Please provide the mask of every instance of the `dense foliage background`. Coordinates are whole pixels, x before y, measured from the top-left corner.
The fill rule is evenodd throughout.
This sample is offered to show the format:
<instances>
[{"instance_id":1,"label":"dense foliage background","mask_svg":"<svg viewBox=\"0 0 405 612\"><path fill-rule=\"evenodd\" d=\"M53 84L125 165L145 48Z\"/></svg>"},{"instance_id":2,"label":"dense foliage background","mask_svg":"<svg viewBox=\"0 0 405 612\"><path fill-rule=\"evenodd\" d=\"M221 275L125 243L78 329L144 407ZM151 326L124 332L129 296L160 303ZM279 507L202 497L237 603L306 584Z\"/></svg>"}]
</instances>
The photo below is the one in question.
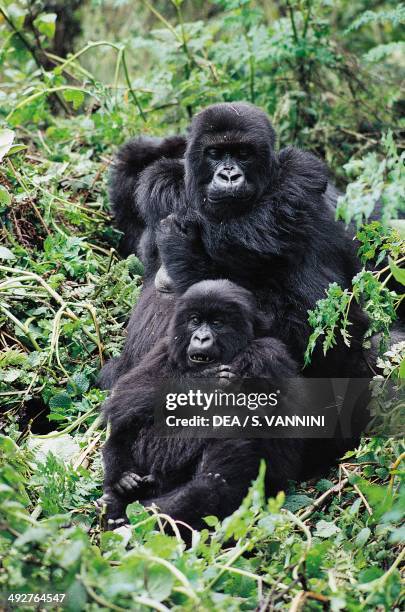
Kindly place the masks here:
<instances>
[{"instance_id":1,"label":"dense foliage background","mask_svg":"<svg viewBox=\"0 0 405 612\"><path fill-rule=\"evenodd\" d=\"M132 529L101 534L92 502L100 495L102 474L99 449L105 435L97 419L104 394L92 386L98 370L107 358L118 354L123 342L125 321L140 292L143 267L134 256L122 261L115 250L119 237L109 218L106 191L107 170L115 148L131 135L184 132L192 114L215 100L249 100L270 112L282 146L291 143L312 150L328 162L335 181L347 194L339 201L338 216L358 224L364 270L354 280L351 292L333 285L310 317L314 332L309 340L307 360L317 339L327 351L339 333L351 342L347 316L352 300L360 300L370 316L370 332L388 332L404 295L388 288L393 278L404 285L405 233L399 214L404 208L404 102L401 92L405 63L401 27L405 19L405 5L394 1L264 0L161 1L91 0L8 0L0 2L0 427L0 584L5 605L13 609L19 600L8 600L10 593L67 593L63 604L52 603L69 611L109 609L256 610L403 610L400 580L404 535L405 487L401 488L404 448L400 438L366 438L327 479L292 487L272 501L263 499L261 474L239 511L220 525L214 517L207 519L207 530L194 535L193 548L185 550L180 538L164 535L162 526L168 518L134 504L131 510ZM405 342L388 351L382 342L378 373L383 379L405 377ZM382 203L382 223L366 223L377 199ZM399 433L403 406L390 412L394 430ZM33 601L23 608L45 607L44 601ZM378 273L366 265L381 263Z\"/></svg>"}]
</instances>

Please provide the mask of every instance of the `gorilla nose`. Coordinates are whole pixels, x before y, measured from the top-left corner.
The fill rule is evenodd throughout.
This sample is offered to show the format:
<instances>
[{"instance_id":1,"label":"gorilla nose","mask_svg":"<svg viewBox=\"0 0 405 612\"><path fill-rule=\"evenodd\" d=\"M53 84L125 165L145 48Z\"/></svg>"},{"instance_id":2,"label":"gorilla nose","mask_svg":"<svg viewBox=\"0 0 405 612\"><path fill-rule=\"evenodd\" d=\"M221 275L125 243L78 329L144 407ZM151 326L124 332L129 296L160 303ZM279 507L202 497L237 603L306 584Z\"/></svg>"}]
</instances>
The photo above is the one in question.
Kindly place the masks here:
<instances>
[{"instance_id":1,"label":"gorilla nose","mask_svg":"<svg viewBox=\"0 0 405 612\"><path fill-rule=\"evenodd\" d=\"M208 349L213 345L213 337L211 333L207 332L197 332L193 335L192 340L192 342L193 348L197 348Z\"/></svg>"},{"instance_id":2,"label":"gorilla nose","mask_svg":"<svg viewBox=\"0 0 405 612\"><path fill-rule=\"evenodd\" d=\"M243 176L240 171L232 167L228 168L224 167L217 171L215 177L217 182L228 188L231 187L236 187L240 185L243 181Z\"/></svg>"}]
</instances>

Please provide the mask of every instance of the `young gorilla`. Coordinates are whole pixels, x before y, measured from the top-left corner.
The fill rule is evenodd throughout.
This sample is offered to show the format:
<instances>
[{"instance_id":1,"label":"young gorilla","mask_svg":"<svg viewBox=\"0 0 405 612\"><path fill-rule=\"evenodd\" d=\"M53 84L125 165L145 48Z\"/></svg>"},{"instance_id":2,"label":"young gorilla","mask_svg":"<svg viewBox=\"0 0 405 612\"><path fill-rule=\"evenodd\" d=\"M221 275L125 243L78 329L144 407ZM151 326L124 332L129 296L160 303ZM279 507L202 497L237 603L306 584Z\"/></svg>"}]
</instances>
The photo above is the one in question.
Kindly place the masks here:
<instances>
[{"instance_id":1,"label":"young gorilla","mask_svg":"<svg viewBox=\"0 0 405 612\"><path fill-rule=\"evenodd\" d=\"M317 300L323 298L330 283L335 282L345 289L359 269L352 237L334 218L336 193L328 183L327 169L312 154L289 147L277 152L275 148L275 134L266 114L252 105L241 103L225 103L211 106L194 117L188 137L185 160L172 160L168 169L162 159L146 169L139 183L137 206L144 216L160 210L150 225L156 252L156 234L158 230L159 253L176 293L180 294L194 283L204 279L228 278L252 291L272 328L272 333L286 344L294 359L301 365L310 333L307 310L314 309ZM101 386L108 387L139 360L167 330L174 305L173 297L155 290L149 282L129 322L127 340L121 357L107 365L101 376ZM310 376L362 376L366 374L361 349L361 340L366 327L366 319L358 305L352 304L352 348L347 348L342 341L324 357L319 345L314 354L312 367L305 372ZM160 232L157 221L167 214L171 206L176 214L164 221ZM180 208L185 201L188 208Z\"/></svg>"},{"instance_id":2,"label":"young gorilla","mask_svg":"<svg viewBox=\"0 0 405 612\"><path fill-rule=\"evenodd\" d=\"M106 520L112 529L125 521L126 504L138 499L145 505L156 504L163 512L196 528L204 527L203 517L212 514L224 519L239 506L252 480L257 476L260 461L263 457L267 463L267 493L273 493L286 485L288 479L298 479L304 476L303 441L292 440L208 439L173 437L159 438L153 428L154 407L160 396L160 380L177 381L187 385L197 378L217 379L219 386L237 378L240 392L249 378L266 379L273 382L297 375L296 367L282 343L273 338L263 336L266 332L252 295L246 290L226 280L202 281L191 287L177 302L169 333L137 366L119 380L104 408L104 415L111 425L111 434L103 449L105 470L104 493L98 504L107 504Z\"/></svg>"}]
</instances>

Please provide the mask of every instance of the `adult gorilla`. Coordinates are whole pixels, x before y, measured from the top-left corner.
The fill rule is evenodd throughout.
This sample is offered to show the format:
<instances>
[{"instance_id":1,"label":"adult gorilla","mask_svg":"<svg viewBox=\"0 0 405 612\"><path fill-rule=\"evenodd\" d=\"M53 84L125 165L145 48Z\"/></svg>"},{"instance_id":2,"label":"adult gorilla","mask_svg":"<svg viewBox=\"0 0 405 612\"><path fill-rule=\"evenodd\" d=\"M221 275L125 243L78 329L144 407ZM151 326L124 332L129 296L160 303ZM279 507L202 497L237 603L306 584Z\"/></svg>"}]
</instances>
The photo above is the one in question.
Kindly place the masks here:
<instances>
[{"instance_id":1,"label":"adult gorilla","mask_svg":"<svg viewBox=\"0 0 405 612\"><path fill-rule=\"evenodd\" d=\"M228 278L252 291L272 325L272 334L286 343L294 359L301 364L309 336L308 312L325 293L325 289L334 281L345 289L359 269L354 243L342 224L334 220L334 197L325 166L312 154L289 147L276 152L275 147L275 134L266 114L254 106L243 103L225 103L211 106L196 115L192 122L185 157L185 178L184 183L186 208L162 223L158 238L160 255L176 292L181 294L194 283L204 279ZM162 307L158 293L149 288L147 298L138 304L129 325L127 342L122 355L101 382L106 386L112 385L117 376L127 371L166 331L172 310L171 301ZM307 374L314 376L364 375L361 340L366 327L366 319L359 307L352 305L352 347L348 348L341 341L324 358L319 347L314 354L313 363ZM149 171L147 184L143 189L142 210L147 210L146 200L155 209L154 194L161 193L160 183L179 185L178 178L183 162L177 159L177 171L165 175L161 167L154 175Z\"/></svg>"}]
</instances>

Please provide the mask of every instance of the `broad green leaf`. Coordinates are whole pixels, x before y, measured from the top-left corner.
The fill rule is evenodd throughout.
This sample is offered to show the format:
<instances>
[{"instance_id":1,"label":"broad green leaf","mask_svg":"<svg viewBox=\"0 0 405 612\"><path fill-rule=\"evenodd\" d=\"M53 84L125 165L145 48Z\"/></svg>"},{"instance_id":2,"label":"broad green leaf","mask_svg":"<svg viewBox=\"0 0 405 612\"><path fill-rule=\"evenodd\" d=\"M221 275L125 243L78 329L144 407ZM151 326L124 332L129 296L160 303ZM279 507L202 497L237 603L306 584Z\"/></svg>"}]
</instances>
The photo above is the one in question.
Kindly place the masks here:
<instances>
[{"instance_id":1,"label":"broad green leaf","mask_svg":"<svg viewBox=\"0 0 405 612\"><path fill-rule=\"evenodd\" d=\"M28 10L23 8L16 3L8 5L7 11L10 18L14 26L19 30L23 27L25 19L29 14Z\"/></svg>"},{"instance_id":2,"label":"broad green leaf","mask_svg":"<svg viewBox=\"0 0 405 612\"><path fill-rule=\"evenodd\" d=\"M371 530L367 527L364 527L357 535L355 541L355 546L361 548L365 545L371 534Z\"/></svg>"},{"instance_id":3,"label":"broad green leaf","mask_svg":"<svg viewBox=\"0 0 405 612\"><path fill-rule=\"evenodd\" d=\"M87 599L87 592L81 581L77 578L67 590L66 593L66 604L64 601L64 610L67 612L75 612L84 609Z\"/></svg>"},{"instance_id":4,"label":"broad green leaf","mask_svg":"<svg viewBox=\"0 0 405 612\"><path fill-rule=\"evenodd\" d=\"M334 524L336 523L326 521L321 519L316 525L316 530L314 534L315 536L323 538L328 538L335 535L341 531L339 527Z\"/></svg>"},{"instance_id":5,"label":"broad green leaf","mask_svg":"<svg viewBox=\"0 0 405 612\"><path fill-rule=\"evenodd\" d=\"M41 14L34 20L34 24L40 33L51 39L54 37L55 31L55 24L57 15L54 13L47 13L45 14Z\"/></svg>"},{"instance_id":6,"label":"broad green leaf","mask_svg":"<svg viewBox=\"0 0 405 612\"><path fill-rule=\"evenodd\" d=\"M405 379L405 357L400 364L399 372L399 376L401 379Z\"/></svg>"},{"instance_id":7,"label":"broad green leaf","mask_svg":"<svg viewBox=\"0 0 405 612\"><path fill-rule=\"evenodd\" d=\"M67 385L67 391L69 395L80 395L84 393L89 389L90 383L87 377L81 372L77 372L71 378Z\"/></svg>"},{"instance_id":8,"label":"broad green leaf","mask_svg":"<svg viewBox=\"0 0 405 612\"><path fill-rule=\"evenodd\" d=\"M84 100L84 93L81 91L72 89L68 89L64 91L63 90L62 94L65 100L72 103L75 110L79 108L82 104Z\"/></svg>"},{"instance_id":9,"label":"broad green leaf","mask_svg":"<svg viewBox=\"0 0 405 612\"><path fill-rule=\"evenodd\" d=\"M361 583L366 583L370 582L379 578L383 575L384 571L381 568L377 567L370 567L361 571L358 577L358 581Z\"/></svg>"},{"instance_id":10,"label":"broad green leaf","mask_svg":"<svg viewBox=\"0 0 405 612\"><path fill-rule=\"evenodd\" d=\"M313 498L303 494L296 494L287 496L286 501L285 499L284 507L294 513L300 509L310 505L314 502Z\"/></svg>"},{"instance_id":11,"label":"broad green leaf","mask_svg":"<svg viewBox=\"0 0 405 612\"><path fill-rule=\"evenodd\" d=\"M145 575L145 587L147 591L154 600L161 601L165 600L170 595L174 581L174 576L165 568L157 565L149 567Z\"/></svg>"},{"instance_id":12,"label":"broad green leaf","mask_svg":"<svg viewBox=\"0 0 405 612\"><path fill-rule=\"evenodd\" d=\"M395 263L390 257L389 259L389 263L390 269L394 278L400 283L405 286L405 269L401 268L395 264Z\"/></svg>"},{"instance_id":13,"label":"broad green leaf","mask_svg":"<svg viewBox=\"0 0 405 612\"><path fill-rule=\"evenodd\" d=\"M15 136L15 132L9 129L0 130L0 162L10 150Z\"/></svg>"},{"instance_id":14,"label":"broad green leaf","mask_svg":"<svg viewBox=\"0 0 405 612\"><path fill-rule=\"evenodd\" d=\"M28 148L26 145L18 143L15 143L10 149L8 153L10 155L12 155Z\"/></svg>"},{"instance_id":15,"label":"broad green leaf","mask_svg":"<svg viewBox=\"0 0 405 612\"><path fill-rule=\"evenodd\" d=\"M49 405L51 409L54 408L69 408L71 405L71 400L70 396L66 393L61 392L53 396L50 401Z\"/></svg>"},{"instance_id":16,"label":"broad green leaf","mask_svg":"<svg viewBox=\"0 0 405 612\"><path fill-rule=\"evenodd\" d=\"M11 202L11 196L7 190L4 186L0 185L0 205L7 206L9 206Z\"/></svg>"}]
</instances>

